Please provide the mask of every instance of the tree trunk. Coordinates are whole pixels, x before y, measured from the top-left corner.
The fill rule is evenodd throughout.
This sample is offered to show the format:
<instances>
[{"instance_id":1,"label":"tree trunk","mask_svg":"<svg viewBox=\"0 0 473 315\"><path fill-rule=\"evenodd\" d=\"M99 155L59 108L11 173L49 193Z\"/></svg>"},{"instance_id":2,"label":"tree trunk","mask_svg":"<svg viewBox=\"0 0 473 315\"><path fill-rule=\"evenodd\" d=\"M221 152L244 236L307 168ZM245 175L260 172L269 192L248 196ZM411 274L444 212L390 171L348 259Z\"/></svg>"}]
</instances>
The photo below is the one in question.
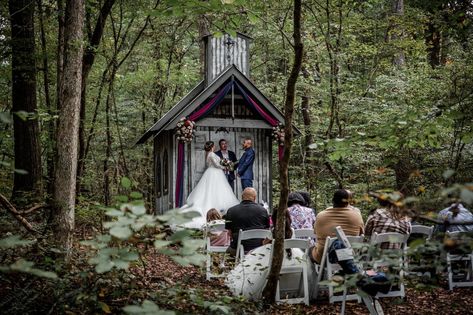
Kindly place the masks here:
<instances>
[{"instance_id":1,"label":"tree trunk","mask_svg":"<svg viewBox=\"0 0 473 315\"><path fill-rule=\"evenodd\" d=\"M78 149L78 138L80 111L81 79L83 50L84 0L66 0L64 37L65 41L64 52L63 79L60 100L59 124L57 134L57 157L55 175L54 204L55 214L55 235L58 245L66 252L66 260L70 257L72 247L76 190L76 180Z\"/></svg>"},{"instance_id":2,"label":"tree trunk","mask_svg":"<svg viewBox=\"0 0 473 315\"><path fill-rule=\"evenodd\" d=\"M393 6L392 10L395 20L404 15L404 0L393 0ZM399 21L394 21L390 28L392 33L390 39L395 41L400 39L402 36L401 22L400 24ZM393 60L393 64L398 67L403 67L405 64L405 56L404 52L402 48L398 48Z\"/></svg>"},{"instance_id":3,"label":"tree trunk","mask_svg":"<svg viewBox=\"0 0 473 315\"><path fill-rule=\"evenodd\" d=\"M60 109L60 96L62 92L62 85L63 81L62 74L63 76L64 51L64 35L65 19L64 4L64 0L57 0L58 20L58 34L57 55L57 59L56 66L57 70L56 77L56 105L58 112Z\"/></svg>"},{"instance_id":4,"label":"tree trunk","mask_svg":"<svg viewBox=\"0 0 473 315\"><path fill-rule=\"evenodd\" d=\"M84 171L85 165L86 147L85 140L86 142L85 131L86 107L86 97L87 79L95 59L97 49L101 41L107 18L110 13L115 2L115 0L106 0L100 10L95 27L88 44L84 51L82 68L81 85L81 103L80 114L79 137L79 158L77 172L77 192L80 193L80 184Z\"/></svg>"},{"instance_id":5,"label":"tree trunk","mask_svg":"<svg viewBox=\"0 0 473 315\"><path fill-rule=\"evenodd\" d=\"M205 15L200 15L198 19L199 44L200 54L199 52L200 68L200 74L203 79L205 79L204 76L206 71L205 66L205 48L204 41L201 39L205 36L209 34L209 28L208 21L205 19Z\"/></svg>"},{"instance_id":6,"label":"tree trunk","mask_svg":"<svg viewBox=\"0 0 473 315\"><path fill-rule=\"evenodd\" d=\"M303 121L305 137L304 138L304 165L306 181L306 188L310 195L314 188L315 177L316 175L314 171L313 158L312 149L311 151L310 146L313 142L313 136L311 128L312 120L311 122L310 108L310 104L309 89L305 88L301 97L301 109ZM302 66L302 73L305 79L308 80L310 79L310 74L306 67Z\"/></svg>"},{"instance_id":7,"label":"tree trunk","mask_svg":"<svg viewBox=\"0 0 473 315\"><path fill-rule=\"evenodd\" d=\"M436 25L435 26L435 22L432 17L427 23L426 36L425 38L426 42L429 61L432 68L439 66L441 62L441 36L440 31Z\"/></svg>"},{"instance_id":8,"label":"tree trunk","mask_svg":"<svg viewBox=\"0 0 473 315\"><path fill-rule=\"evenodd\" d=\"M55 150L55 121L51 118L55 115L55 111L52 105L50 94L49 62L48 61L47 47L46 36L44 27L43 10L42 0L37 0L41 40L41 47L43 66L43 79L45 99L46 106L49 117L47 124L48 139L47 146L47 159L46 163L47 171L47 195L52 197L53 193L54 164Z\"/></svg>"},{"instance_id":9,"label":"tree trunk","mask_svg":"<svg viewBox=\"0 0 473 315\"><path fill-rule=\"evenodd\" d=\"M287 210L287 203L289 191L288 174L288 168L291 152L293 132L292 126L296 89L296 85L301 69L303 54L303 46L301 36L301 0L294 0L294 28L293 32L294 44L294 61L290 75L287 82L286 91L286 99L284 107L285 121L285 131L284 154L279 164L280 184L281 190L277 214L274 240L270 271L268 276L268 280L263 292L263 299L268 303L273 303L274 301L281 268L284 257L284 242L285 214Z\"/></svg>"},{"instance_id":10,"label":"tree trunk","mask_svg":"<svg viewBox=\"0 0 473 315\"><path fill-rule=\"evenodd\" d=\"M35 37L34 28L34 13L35 5L34 1L26 0L9 0L9 6L11 25L12 71L12 104L14 136L15 169L20 169L29 173L25 174L15 172L14 176L13 191L13 197L16 199L20 198L24 192L35 193L41 193L41 163L39 135L39 126L37 117L30 119L21 117L14 113L25 112L35 115L37 110L36 93Z\"/></svg>"}]
</instances>

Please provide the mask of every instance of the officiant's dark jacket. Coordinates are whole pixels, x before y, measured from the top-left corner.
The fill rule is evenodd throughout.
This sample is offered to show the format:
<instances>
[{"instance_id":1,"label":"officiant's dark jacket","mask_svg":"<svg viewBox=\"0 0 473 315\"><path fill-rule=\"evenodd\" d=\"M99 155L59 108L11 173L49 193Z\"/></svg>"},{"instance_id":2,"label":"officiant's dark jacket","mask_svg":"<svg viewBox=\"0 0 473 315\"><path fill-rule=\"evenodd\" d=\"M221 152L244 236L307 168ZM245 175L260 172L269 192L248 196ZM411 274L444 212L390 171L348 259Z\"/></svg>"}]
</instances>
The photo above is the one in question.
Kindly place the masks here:
<instances>
[{"instance_id":1,"label":"officiant's dark jacket","mask_svg":"<svg viewBox=\"0 0 473 315\"><path fill-rule=\"evenodd\" d=\"M232 241L230 245L231 248L236 249L237 246L239 230L264 229L269 229L269 215L265 208L254 202L245 200L233 207L229 208L225 216L225 228L232 231ZM262 245L262 239L251 239L242 241L245 251L246 252Z\"/></svg>"},{"instance_id":2,"label":"officiant's dark jacket","mask_svg":"<svg viewBox=\"0 0 473 315\"><path fill-rule=\"evenodd\" d=\"M236 155L233 151L227 150L228 154L228 158L231 162L235 163L237 160ZM235 171L228 172L226 175L229 181L231 181L235 180ZM214 153L222 159L223 159L223 155L221 151L222 150L219 150Z\"/></svg>"}]
</instances>

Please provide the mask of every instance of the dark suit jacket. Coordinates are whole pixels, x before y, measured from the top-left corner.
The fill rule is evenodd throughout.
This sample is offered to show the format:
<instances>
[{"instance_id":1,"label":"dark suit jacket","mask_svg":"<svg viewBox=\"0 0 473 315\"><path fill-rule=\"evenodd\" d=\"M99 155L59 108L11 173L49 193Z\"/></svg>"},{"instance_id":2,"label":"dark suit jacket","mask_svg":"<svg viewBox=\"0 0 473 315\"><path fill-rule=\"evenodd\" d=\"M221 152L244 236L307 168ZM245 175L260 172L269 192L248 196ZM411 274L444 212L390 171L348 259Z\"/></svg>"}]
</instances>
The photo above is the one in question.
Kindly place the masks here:
<instances>
[{"instance_id":1,"label":"dark suit jacket","mask_svg":"<svg viewBox=\"0 0 473 315\"><path fill-rule=\"evenodd\" d=\"M230 247L236 249L237 245L239 230L264 229L269 229L269 216L265 208L258 204L253 202L244 200L239 204L228 209L228 210L225 216L225 228L232 231L232 240ZM242 242L246 252L262 245L262 239L250 239Z\"/></svg>"},{"instance_id":2,"label":"dark suit jacket","mask_svg":"<svg viewBox=\"0 0 473 315\"><path fill-rule=\"evenodd\" d=\"M236 154L232 151L228 150L228 154L229 158L230 161L235 163L237 161ZM227 176L229 179L230 180L235 180L235 173L236 172L232 171L228 173ZM223 155L221 151L222 150L219 150L214 153L222 159L223 159Z\"/></svg>"},{"instance_id":3,"label":"dark suit jacket","mask_svg":"<svg viewBox=\"0 0 473 315\"><path fill-rule=\"evenodd\" d=\"M254 179L253 170L253 165L255 158L255 153L254 149L251 147L247 149L246 149L240 160L238 164L238 173L241 179L253 180Z\"/></svg>"}]
</instances>

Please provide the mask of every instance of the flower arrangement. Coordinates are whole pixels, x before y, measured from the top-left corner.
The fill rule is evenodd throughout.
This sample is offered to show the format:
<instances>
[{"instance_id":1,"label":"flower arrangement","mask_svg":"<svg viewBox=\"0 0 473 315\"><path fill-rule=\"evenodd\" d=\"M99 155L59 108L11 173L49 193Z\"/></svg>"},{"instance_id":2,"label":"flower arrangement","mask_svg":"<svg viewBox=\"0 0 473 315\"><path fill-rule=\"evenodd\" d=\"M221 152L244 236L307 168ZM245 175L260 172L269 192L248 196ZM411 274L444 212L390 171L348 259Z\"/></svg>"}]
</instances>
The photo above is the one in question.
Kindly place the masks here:
<instances>
[{"instance_id":1,"label":"flower arrangement","mask_svg":"<svg viewBox=\"0 0 473 315\"><path fill-rule=\"evenodd\" d=\"M234 171L235 170L235 166L238 162L239 161L233 162L225 158L224 158L220 160L220 165L224 166L226 170L230 171Z\"/></svg>"},{"instance_id":2,"label":"flower arrangement","mask_svg":"<svg viewBox=\"0 0 473 315\"><path fill-rule=\"evenodd\" d=\"M195 122L192 121L184 117L182 117L179 121L176 126L176 131L177 140L185 142L190 142L193 140L195 133Z\"/></svg>"},{"instance_id":3,"label":"flower arrangement","mask_svg":"<svg viewBox=\"0 0 473 315\"><path fill-rule=\"evenodd\" d=\"M279 146L284 146L285 133L283 124L279 123L277 126L273 127L273 140L277 142Z\"/></svg>"}]
</instances>

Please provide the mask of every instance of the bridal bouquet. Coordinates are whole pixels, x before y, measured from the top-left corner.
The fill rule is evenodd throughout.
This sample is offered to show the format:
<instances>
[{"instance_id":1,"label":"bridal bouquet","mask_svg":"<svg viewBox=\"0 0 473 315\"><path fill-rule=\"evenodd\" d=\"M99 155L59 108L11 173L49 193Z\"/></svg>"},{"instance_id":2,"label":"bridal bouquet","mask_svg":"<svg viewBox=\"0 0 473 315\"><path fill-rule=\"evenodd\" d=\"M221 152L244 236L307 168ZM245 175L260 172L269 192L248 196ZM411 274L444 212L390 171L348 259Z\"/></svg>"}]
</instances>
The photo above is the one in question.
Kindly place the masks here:
<instances>
[{"instance_id":1,"label":"bridal bouquet","mask_svg":"<svg viewBox=\"0 0 473 315\"><path fill-rule=\"evenodd\" d=\"M224 166L228 171L233 171L235 170L235 166L238 162L239 161L233 162L225 158L224 158L220 160L220 165Z\"/></svg>"},{"instance_id":2,"label":"bridal bouquet","mask_svg":"<svg viewBox=\"0 0 473 315\"><path fill-rule=\"evenodd\" d=\"M193 140L195 132L194 127L195 129L195 122L192 121L183 117L179 120L179 121L176 126L176 130L177 140L185 142L190 142Z\"/></svg>"},{"instance_id":3,"label":"bridal bouquet","mask_svg":"<svg viewBox=\"0 0 473 315\"><path fill-rule=\"evenodd\" d=\"M279 146L283 146L284 144L285 135L284 126L281 124L276 125L278 126L273 127L273 139L277 142Z\"/></svg>"}]
</instances>

